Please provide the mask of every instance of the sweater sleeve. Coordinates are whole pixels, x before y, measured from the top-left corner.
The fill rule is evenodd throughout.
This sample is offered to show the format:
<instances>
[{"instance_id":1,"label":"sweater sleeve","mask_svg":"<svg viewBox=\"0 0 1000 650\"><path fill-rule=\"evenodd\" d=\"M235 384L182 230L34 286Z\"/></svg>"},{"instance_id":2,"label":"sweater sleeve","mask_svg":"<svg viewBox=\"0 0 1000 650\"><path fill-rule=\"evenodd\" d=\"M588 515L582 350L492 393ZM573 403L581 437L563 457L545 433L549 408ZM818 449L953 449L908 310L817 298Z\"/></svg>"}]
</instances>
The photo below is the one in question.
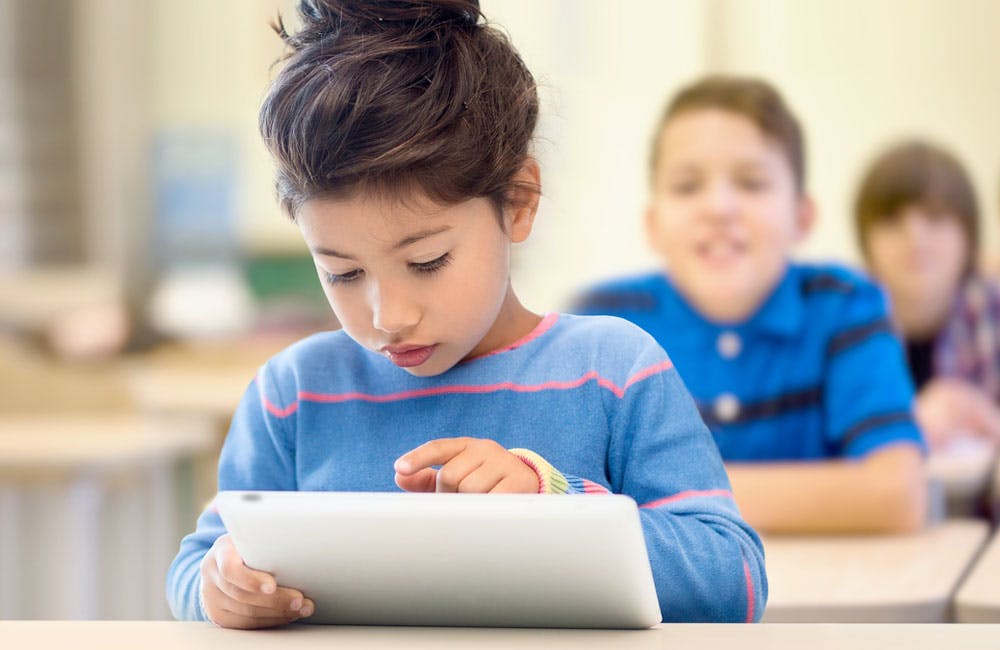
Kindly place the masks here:
<instances>
[{"instance_id":1,"label":"sweater sleeve","mask_svg":"<svg viewBox=\"0 0 1000 650\"><path fill-rule=\"evenodd\" d=\"M220 490L296 490L294 454L289 438L282 427L284 420L270 416L269 411L277 408L274 402L281 403L264 367L249 385L234 416L220 456L218 484ZM202 560L217 538L227 533L215 506L210 503L199 518L195 530L181 541L179 550L168 571L166 594L171 611L178 620L207 620L201 601L201 582L200 567Z\"/></svg>"},{"instance_id":2,"label":"sweater sleeve","mask_svg":"<svg viewBox=\"0 0 1000 650\"><path fill-rule=\"evenodd\" d=\"M741 519L719 452L690 395L664 352L650 340L649 347L632 369L623 391L606 398L612 434L608 455L608 476L613 491L631 496L639 504L640 516L664 622L759 622L765 608L767 589L763 545L754 530Z\"/></svg>"},{"instance_id":3,"label":"sweater sleeve","mask_svg":"<svg viewBox=\"0 0 1000 650\"><path fill-rule=\"evenodd\" d=\"M533 451L521 448L508 449L539 476L538 494L566 494L605 493L609 492L604 486L572 475L565 475L548 462L545 458Z\"/></svg>"}]
</instances>

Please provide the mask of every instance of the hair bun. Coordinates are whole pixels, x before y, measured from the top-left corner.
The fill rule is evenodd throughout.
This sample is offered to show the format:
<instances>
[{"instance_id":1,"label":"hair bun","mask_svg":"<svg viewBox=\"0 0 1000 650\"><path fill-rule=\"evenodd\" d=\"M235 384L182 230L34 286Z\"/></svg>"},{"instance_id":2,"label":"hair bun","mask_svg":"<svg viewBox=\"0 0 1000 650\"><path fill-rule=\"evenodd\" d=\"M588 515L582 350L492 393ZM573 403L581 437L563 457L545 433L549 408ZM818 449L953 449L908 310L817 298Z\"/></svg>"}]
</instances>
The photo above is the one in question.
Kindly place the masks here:
<instances>
[{"instance_id":1,"label":"hair bun","mask_svg":"<svg viewBox=\"0 0 1000 650\"><path fill-rule=\"evenodd\" d=\"M447 25L468 28L476 27L482 15L478 0L300 0L298 11L302 22L302 28L294 36L282 35L294 48L323 39L328 36L345 33L374 33L388 31L409 31L415 28L434 29Z\"/></svg>"}]
</instances>

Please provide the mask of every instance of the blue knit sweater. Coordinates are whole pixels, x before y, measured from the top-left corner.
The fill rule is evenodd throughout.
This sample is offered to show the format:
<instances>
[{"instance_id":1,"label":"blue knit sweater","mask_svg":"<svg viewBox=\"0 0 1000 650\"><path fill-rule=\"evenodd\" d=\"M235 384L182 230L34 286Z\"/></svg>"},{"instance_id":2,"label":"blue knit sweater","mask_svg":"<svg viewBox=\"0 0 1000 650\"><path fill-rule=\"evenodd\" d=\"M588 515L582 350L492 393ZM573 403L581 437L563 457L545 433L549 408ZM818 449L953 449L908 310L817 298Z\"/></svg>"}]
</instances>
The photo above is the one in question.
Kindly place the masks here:
<instances>
[{"instance_id":1,"label":"blue knit sweater","mask_svg":"<svg viewBox=\"0 0 1000 650\"><path fill-rule=\"evenodd\" d=\"M509 348L462 363L435 377L415 377L355 343L343 332L320 333L295 344L265 364L247 390L234 418L220 458L219 489L395 491L393 460L431 439L460 436L491 438L507 448L526 448L542 456L566 481L548 481L572 492L611 491L631 496L639 505L645 538L664 621L758 621L763 613L767 592L762 542L739 515L717 448L670 360L648 334L621 319L549 314L531 334ZM202 619L199 562L225 527L211 506L199 518L196 531L184 538L168 575L167 598L178 619Z\"/></svg>"}]
</instances>

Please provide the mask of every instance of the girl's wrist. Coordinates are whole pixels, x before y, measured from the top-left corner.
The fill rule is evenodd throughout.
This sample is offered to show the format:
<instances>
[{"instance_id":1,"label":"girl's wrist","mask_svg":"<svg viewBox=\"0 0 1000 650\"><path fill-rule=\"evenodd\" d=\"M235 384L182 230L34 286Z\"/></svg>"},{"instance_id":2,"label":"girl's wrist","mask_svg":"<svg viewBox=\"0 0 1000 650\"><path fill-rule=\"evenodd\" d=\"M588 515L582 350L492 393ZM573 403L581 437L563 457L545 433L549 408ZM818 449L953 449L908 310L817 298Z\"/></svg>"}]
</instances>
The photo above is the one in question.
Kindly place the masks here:
<instances>
[{"instance_id":1,"label":"girl's wrist","mask_svg":"<svg viewBox=\"0 0 1000 650\"><path fill-rule=\"evenodd\" d=\"M533 471L538 478L538 494L566 494L570 490L565 476L540 455L530 450L521 448L507 450L519 459Z\"/></svg>"}]
</instances>

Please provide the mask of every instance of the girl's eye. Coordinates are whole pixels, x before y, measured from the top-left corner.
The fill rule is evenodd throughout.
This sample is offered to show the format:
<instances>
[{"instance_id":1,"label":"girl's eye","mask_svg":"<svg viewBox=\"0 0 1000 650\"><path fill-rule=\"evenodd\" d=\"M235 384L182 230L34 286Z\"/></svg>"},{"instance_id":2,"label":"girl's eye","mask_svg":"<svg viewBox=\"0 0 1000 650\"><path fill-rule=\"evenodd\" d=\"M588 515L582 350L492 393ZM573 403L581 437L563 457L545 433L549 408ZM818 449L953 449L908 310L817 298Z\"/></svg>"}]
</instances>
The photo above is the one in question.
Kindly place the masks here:
<instances>
[{"instance_id":1,"label":"girl's eye","mask_svg":"<svg viewBox=\"0 0 1000 650\"><path fill-rule=\"evenodd\" d=\"M343 284L352 282L356 280L361 276L362 272L360 269L355 269L347 273L341 274L326 273L326 281L331 285Z\"/></svg>"},{"instance_id":2,"label":"girl's eye","mask_svg":"<svg viewBox=\"0 0 1000 650\"><path fill-rule=\"evenodd\" d=\"M427 262L419 263L410 263L409 267L413 270L419 273L432 273L444 267L451 261L451 257L450 253L446 253L435 259Z\"/></svg>"}]
</instances>

